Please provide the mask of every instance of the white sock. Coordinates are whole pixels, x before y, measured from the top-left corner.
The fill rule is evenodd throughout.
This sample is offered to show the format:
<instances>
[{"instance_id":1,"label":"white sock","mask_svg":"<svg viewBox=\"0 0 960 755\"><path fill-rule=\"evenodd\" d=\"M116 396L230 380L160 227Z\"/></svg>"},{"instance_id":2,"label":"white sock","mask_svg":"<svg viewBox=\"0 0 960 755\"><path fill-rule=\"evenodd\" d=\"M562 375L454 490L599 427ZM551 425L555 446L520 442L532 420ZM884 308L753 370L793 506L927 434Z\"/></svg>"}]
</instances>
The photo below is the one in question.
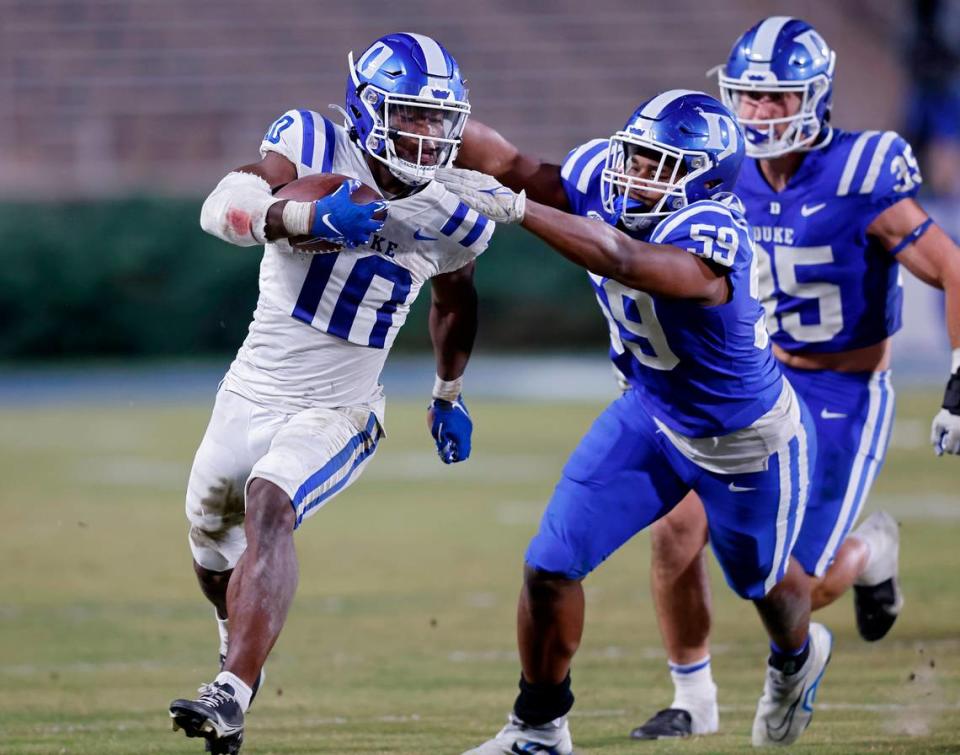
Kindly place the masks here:
<instances>
[{"instance_id":1,"label":"white sock","mask_svg":"<svg viewBox=\"0 0 960 755\"><path fill-rule=\"evenodd\" d=\"M228 645L228 630L229 620L221 618L216 608L215 609L215 617L218 625L219 641L219 654L225 657L227 655Z\"/></svg>"},{"instance_id":2,"label":"white sock","mask_svg":"<svg viewBox=\"0 0 960 755\"><path fill-rule=\"evenodd\" d=\"M717 719L716 706L717 688L712 679L710 656L708 655L690 664L677 664L672 661L668 662L675 691L674 699L670 706L688 711L693 719L694 733L708 733L717 730Z\"/></svg>"},{"instance_id":3,"label":"white sock","mask_svg":"<svg viewBox=\"0 0 960 755\"><path fill-rule=\"evenodd\" d=\"M252 694L251 688L238 677L231 672L221 671L214 681L219 684L228 684L234 689L236 698L241 707L242 711L246 713L249 707Z\"/></svg>"}]
</instances>

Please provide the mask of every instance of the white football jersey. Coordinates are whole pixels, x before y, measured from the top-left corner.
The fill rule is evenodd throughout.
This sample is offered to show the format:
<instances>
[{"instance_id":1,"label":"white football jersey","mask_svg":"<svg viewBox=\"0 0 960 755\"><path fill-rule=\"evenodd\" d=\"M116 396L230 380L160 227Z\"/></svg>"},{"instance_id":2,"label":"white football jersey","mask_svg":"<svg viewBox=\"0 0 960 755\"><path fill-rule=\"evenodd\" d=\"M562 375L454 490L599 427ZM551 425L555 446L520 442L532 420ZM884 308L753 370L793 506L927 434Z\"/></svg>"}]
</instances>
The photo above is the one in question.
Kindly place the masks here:
<instances>
[{"instance_id":1,"label":"white football jersey","mask_svg":"<svg viewBox=\"0 0 960 755\"><path fill-rule=\"evenodd\" d=\"M391 201L385 226L362 248L322 254L295 253L285 241L266 244L259 277L259 300L247 336L225 378L225 387L257 402L294 412L313 407L371 406L382 423L383 392L378 378L395 338L423 284L434 275L456 271L485 251L496 225L468 207L436 181L411 197ZM273 123L260 146L261 156L273 150L297 165L298 177L319 173L339 173L376 187L361 150L350 140L347 131L312 110L290 110Z\"/></svg>"}]
</instances>

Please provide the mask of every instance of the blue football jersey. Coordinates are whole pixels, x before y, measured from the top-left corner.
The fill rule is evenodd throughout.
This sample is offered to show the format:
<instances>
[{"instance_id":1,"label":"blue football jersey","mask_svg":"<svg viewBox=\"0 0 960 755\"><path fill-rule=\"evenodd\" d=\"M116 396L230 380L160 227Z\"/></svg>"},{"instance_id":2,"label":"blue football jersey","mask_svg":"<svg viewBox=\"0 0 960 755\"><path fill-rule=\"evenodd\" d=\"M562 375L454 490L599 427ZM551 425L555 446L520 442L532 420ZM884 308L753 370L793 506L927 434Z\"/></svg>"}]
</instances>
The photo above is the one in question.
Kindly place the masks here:
<instances>
[{"instance_id":1,"label":"blue football jersey","mask_svg":"<svg viewBox=\"0 0 960 755\"><path fill-rule=\"evenodd\" d=\"M637 391L649 413L674 431L696 438L724 435L747 427L773 407L783 388L781 371L770 349L760 300L757 261L741 203L730 194L722 201L704 200L692 204L663 219L645 235L651 242L677 246L729 270L732 298L721 306L705 307L694 301L661 297L630 289L617 281L590 273L595 294L610 327L610 356L615 365ZM614 219L602 208L600 182L607 140L594 140L572 151L562 167L561 178L573 213L613 224Z\"/></svg>"},{"instance_id":2,"label":"blue football jersey","mask_svg":"<svg viewBox=\"0 0 960 755\"><path fill-rule=\"evenodd\" d=\"M757 160L747 159L736 184L736 193L744 202L760 260L761 292L773 341L789 352L838 352L872 345L895 333L901 325L902 290L896 258L865 232L872 221L889 206L917 193L922 179L909 145L893 131L844 132L836 129L825 147L809 152L783 192L775 192L762 175Z\"/></svg>"}]
</instances>

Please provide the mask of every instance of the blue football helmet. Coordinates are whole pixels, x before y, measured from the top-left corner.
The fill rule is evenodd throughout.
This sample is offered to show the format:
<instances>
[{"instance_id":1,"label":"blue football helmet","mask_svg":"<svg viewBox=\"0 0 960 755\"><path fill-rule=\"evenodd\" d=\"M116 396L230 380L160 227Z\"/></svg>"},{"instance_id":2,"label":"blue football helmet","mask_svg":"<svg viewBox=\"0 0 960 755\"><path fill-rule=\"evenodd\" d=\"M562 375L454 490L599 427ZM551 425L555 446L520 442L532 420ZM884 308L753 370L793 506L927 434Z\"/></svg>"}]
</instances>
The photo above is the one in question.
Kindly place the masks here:
<instances>
[{"instance_id":1,"label":"blue football helmet","mask_svg":"<svg viewBox=\"0 0 960 755\"><path fill-rule=\"evenodd\" d=\"M639 230L693 202L732 191L744 156L744 138L736 121L721 103L705 93L686 90L670 90L644 102L634 111L624 128L610 138L605 166L601 174L601 196L605 210L614 215L629 229Z\"/></svg>"},{"instance_id":2,"label":"blue football helmet","mask_svg":"<svg viewBox=\"0 0 960 755\"><path fill-rule=\"evenodd\" d=\"M792 151L810 148L828 126L836 55L811 25L799 19L775 15L766 19L751 28L736 41L726 64L714 69L717 74L722 101L738 119L745 132L748 156L760 158L772 158ZM740 117L741 97L762 92L795 92L801 99L800 109L794 115L771 119L748 119ZM782 128L782 134L777 135L778 127Z\"/></svg>"},{"instance_id":3,"label":"blue football helmet","mask_svg":"<svg viewBox=\"0 0 960 755\"><path fill-rule=\"evenodd\" d=\"M396 33L379 38L354 62L352 51L348 56L349 74L346 85L346 113L352 136L364 151L387 166L393 175L408 185L422 185L432 180L438 168L450 166L455 158L470 109L468 93L456 62L446 49L430 37L411 33Z\"/></svg>"}]
</instances>

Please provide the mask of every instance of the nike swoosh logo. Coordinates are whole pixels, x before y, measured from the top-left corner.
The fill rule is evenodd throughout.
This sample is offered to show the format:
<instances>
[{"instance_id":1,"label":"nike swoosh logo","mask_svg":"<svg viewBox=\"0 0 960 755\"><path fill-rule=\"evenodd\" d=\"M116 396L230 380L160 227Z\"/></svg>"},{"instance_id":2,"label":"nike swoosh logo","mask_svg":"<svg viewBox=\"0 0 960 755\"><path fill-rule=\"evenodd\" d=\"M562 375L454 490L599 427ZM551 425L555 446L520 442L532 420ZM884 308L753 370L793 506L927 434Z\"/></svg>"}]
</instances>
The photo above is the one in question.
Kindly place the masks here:
<instances>
[{"instance_id":1,"label":"nike swoosh logo","mask_svg":"<svg viewBox=\"0 0 960 755\"><path fill-rule=\"evenodd\" d=\"M321 222L335 233L336 235L340 236L342 235L341 231L332 224L329 219L332 213L327 213L321 217Z\"/></svg>"},{"instance_id":2,"label":"nike swoosh logo","mask_svg":"<svg viewBox=\"0 0 960 755\"><path fill-rule=\"evenodd\" d=\"M809 206L805 204L801 206L801 215L804 217L808 217L821 210L826 207L826 203L822 203L818 204Z\"/></svg>"},{"instance_id":3,"label":"nike swoosh logo","mask_svg":"<svg viewBox=\"0 0 960 755\"><path fill-rule=\"evenodd\" d=\"M433 241L438 239L438 237L433 237L426 235L422 233L420 227L414 231L414 239L422 241Z\"/></svg>"},{"instance_id":4,"label":"nike swoosh logo","mask_svg":"<svg viewBox=\"0 0 960 755\"><path fill-rule=\"evenodd\" d=\"M806 685L804 685L795 701L791 705L787 711L781 723L773 727L767 722L766 727L768 737L773 741L782 741L789 735L791 727L797 708L804 696Z\"/></svg>"},{"instance_id":5,"label":"nike swoosh logo","mask_svg":"<svg viewBox=\"0 0 960 755\"><path fill-rule=\"evenodd\" d=\"M834 419L845 418L848 416L846 413L832 412L825 408L824 407L821 411L820 415L822 419Z\"/></svg>"},{"instance_id":6,"label":"nike swoosh logo","mask_svg":"<svg viewBox=\"0 0 960 755\"><path fill-rule=\"evenodd\" d=\"M482 189L478 191L481 193L485 193L489 194L493 196L500 195L507 195L512 193L511 189L501 186L496 187L488 189Z\"/></svg>"},{"instance_id":7,"label":"nike swoosh logo","mask_svg":"<svg viewBox=\"0 0 960 755\"><path fill-rule=\"evenodd\" d=\"M556 749L544 744L533 742L525 743L522 748L515 741L511 748L511 752L517 755L531 755L537 753L541 753L544 755L559 755Z\"/></svg>"},{"instance_id":8,"label":"nike swoosh logo","mask_svg":"<svg viewBox=\"0 0 960 755\"><path fill-rule=\"evenodd\" d=\"M728 485L728 489L732 492L748 492L755 491L757 488L749 487L744 487L740 486L732 482Z\"/></svg>"}]
</instances>

